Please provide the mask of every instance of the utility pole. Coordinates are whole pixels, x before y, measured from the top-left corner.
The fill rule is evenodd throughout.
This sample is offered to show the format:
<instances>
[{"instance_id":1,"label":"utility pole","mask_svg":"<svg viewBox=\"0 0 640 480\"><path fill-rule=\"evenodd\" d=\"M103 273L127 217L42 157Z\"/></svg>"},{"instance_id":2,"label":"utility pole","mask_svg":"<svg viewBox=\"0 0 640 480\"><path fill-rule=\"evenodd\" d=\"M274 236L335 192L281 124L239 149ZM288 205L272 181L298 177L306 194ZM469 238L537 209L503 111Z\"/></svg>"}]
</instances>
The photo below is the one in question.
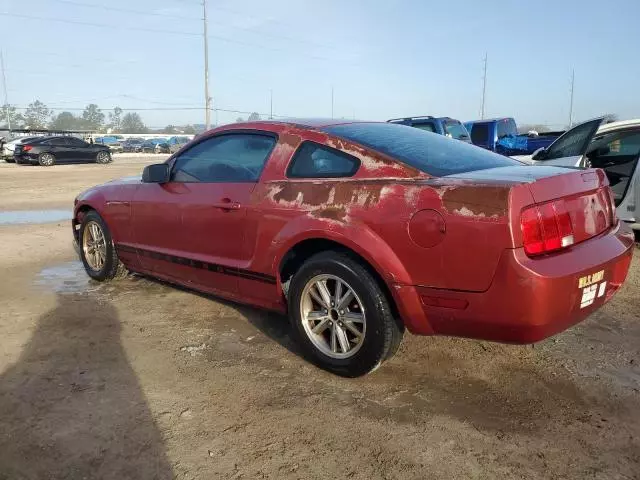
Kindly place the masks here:
<instances>
[{"instance_id":1,"label":"utility pole","mask_svg":"<svg viewBox=\"0 0 640 480\"><path fill-rule=\"evenodd\" d=\"M575 77L574 73L575 73L573 68L572 71L571 78L570 95L570 99L569 120L569 128L571 128L573 123L573 111L574 89L574 81Z\"/></svg>"},{"instance_id":2,"label":"utility pole","mask_svg":"<svg viewBox=\"0 0 640 480\"><path fill-rule=\"evenodd\" d=\"M487 70L487 55L485 52L484 63L483 85L482 91L482 95L481 110L480 115L481 119L485 119L485 102L486 92Z\"/></svg>"},{"instance_id":3,"label":"utility pole","mask_svg":"<svg viewBox=\"0 0 640 480\"><path fill-rule=\"evenodd\" d=\"M209 77L208 54L208 38L207 15L207 0L202 0L203 12L203 22L204 56L204 78L205 86L204 84L205 96L205 129L210 130L210 103L211 99L209 93Z\"/></svg>"},{"instance_id":4,"label":"utility pole","mask_svg":"<svg viewBox=\"0 0 640 480\"><path fill-rule=\"evenodd\" d=\"M270 114L269 118L272 119L273 119L273 91L274 90L270 89Z\"/></svg>"},{"instance_id":5,"label":"utility pole","mask_svg":"<svg viewBox=\"0 0 640 480\"><path fill-rule=\"evenodd\" d=\"M0 50L0 62L1 66L3 83L4 95L5 111L9 133L11 130L11 124L9 107L8 103L8 99L6 79L4 64L4 59L2 50Z\"/></svg>"},{"instance_id":6,"label":"utility pole","mask_svg":"<svg viewBox=\"0 0 640 480\"><path fill-rule=\"evenodd\" d=\"M334 116L334 88L332 85L331 90L331 117L333 120Z\"/></svg>"}]
</instances>

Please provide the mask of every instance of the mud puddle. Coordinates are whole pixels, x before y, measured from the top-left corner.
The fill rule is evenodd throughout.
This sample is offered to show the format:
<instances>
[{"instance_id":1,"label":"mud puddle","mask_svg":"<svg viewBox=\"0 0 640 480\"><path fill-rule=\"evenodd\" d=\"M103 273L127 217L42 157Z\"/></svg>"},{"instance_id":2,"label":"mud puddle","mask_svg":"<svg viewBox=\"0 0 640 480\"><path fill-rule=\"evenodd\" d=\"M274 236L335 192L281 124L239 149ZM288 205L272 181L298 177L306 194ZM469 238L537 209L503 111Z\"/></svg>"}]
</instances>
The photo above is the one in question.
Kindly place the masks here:
<instances>
[{"instance_id":1,"label":"mud puddle","mask_svg":"<svg viewBox=\"0 0 640 480\"><path fill-rule=\"evenodd\" d=\"M82 262L76 260L46 268L39 272L34 282L34 286L58 293L80 293L90 291L98 288L98 284L90 279L84 270Z\"/></svg>"},{"instance_id":2,"label":"mud puddle","mask_svg":"<svg viewBox=\"0 0 640 480\"><path fill-rule=\"evenodd\" d=\"M36 210L10 211L0 212L0 225L12 225L37 224L55 222L63 220L70 220L72 217L72 213L70 210L54 209L49 210Z\"/></svg>"}]
</instances>

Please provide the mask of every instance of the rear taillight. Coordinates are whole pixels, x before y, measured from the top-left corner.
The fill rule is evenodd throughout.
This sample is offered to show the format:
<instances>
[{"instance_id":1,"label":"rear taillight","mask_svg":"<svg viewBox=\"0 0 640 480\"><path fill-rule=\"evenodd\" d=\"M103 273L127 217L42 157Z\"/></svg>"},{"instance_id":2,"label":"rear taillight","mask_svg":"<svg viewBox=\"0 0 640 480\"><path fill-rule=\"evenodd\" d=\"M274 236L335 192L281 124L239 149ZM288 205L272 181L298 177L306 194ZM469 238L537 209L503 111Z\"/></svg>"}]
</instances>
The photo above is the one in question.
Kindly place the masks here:
<instances>
[{"instance_id":1,"label":"rear taillight","mask_svg":"<svg viewBox=\"0 0 640 480\"><path fill-rule=\"evenodd\" d=\"M523 238L523 245L526 254L531 256L543 254L562 249L574 244L573 227L564 200L553 201L529 207L523 210L521 216L521 227Z\"/></svg>"},{"instance_id":2,"label":"rear taillight","mask_svg":"<svg viewBox=\"0 0 640 480\"><path fill-rule=\"evenodd\" d=\"M29 145L26 145L22 147L22 149L24 152L28 152L28 151L32 150L33 147Z\"/></svg>"},{"instance_id":3,"label":"rear taillight","mask_svg":"<svg viewBox=\"0 0 640 480\"><path fill-rule=\"evenodd\" d=\"M616 224L617 220L616 208L614 195L612 190L609 186L605 187L605 191L607 195L608 200L608 204L610 224L612 226Z\"/></svg>"}]
</instances>

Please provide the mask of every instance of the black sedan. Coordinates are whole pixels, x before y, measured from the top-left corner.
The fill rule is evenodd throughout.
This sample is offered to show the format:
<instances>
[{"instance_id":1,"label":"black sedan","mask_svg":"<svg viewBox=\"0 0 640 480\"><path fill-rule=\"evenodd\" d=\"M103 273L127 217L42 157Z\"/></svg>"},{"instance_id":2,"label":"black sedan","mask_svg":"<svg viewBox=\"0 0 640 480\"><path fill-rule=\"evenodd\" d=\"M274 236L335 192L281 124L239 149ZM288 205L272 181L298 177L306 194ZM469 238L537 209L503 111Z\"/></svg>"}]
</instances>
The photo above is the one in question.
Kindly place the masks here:
<instances>
[{"instance_id":1,"label":"black sedan","mask_svg":"<svg viewBox=\"0 0 640 480\"><path fill-rule=\"evenodd\" d=\"M50 136L48 137L42 137L16 146L14 153L14 157L17 164L38 164L42 166L51 166L57 163L75 163L94 162L102 164L106 164L112 161L109 148L108 146L99 144L91 144L74 137L66 136Z\"/></svg>"}]
</instances>

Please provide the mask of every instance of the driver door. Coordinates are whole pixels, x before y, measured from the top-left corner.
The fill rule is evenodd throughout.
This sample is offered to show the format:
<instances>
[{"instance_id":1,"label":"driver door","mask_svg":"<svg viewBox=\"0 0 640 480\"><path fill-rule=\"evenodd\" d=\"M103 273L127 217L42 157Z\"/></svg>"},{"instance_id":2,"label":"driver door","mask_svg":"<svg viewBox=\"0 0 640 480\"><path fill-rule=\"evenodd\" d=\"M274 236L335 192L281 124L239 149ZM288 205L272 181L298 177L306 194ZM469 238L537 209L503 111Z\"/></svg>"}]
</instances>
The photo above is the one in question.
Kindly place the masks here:
<instances>
[{"instance_id":1,"label":"driver door","mask_svg":"<svg viewBox=\"0 0 640 480\"><path fill-rule=\"evenodd\" d=\"M274 135L257 133L231 133L205 138L172 160L170 181L162 184L144 183L137 190L132 205L135 241L142 267L158 275L214 293L234 294L238 292L238 276L249 260L244 244L245 221L251 201L251 194L276 141Z\"/></svg>"},{"instance_id":2,"label":"driver door","mask_svg":"<svg viewBox=\"0 0 640 480\"><path fill-rule=\"evenodd\" d=\"M530 163L535 164L552 166L575 167L582 166L583 158L591 142L602 122L604 118L599 118L582 123L567 131L553 142L549 147L534 154Z\"/></svg>"}]
</instances>

